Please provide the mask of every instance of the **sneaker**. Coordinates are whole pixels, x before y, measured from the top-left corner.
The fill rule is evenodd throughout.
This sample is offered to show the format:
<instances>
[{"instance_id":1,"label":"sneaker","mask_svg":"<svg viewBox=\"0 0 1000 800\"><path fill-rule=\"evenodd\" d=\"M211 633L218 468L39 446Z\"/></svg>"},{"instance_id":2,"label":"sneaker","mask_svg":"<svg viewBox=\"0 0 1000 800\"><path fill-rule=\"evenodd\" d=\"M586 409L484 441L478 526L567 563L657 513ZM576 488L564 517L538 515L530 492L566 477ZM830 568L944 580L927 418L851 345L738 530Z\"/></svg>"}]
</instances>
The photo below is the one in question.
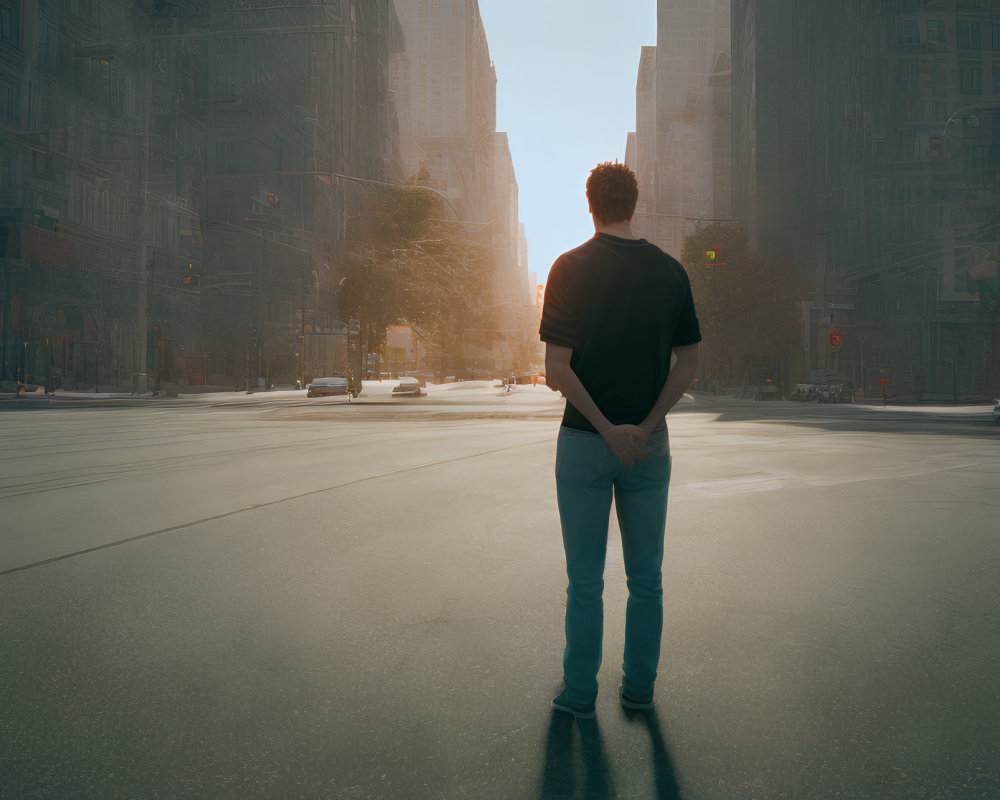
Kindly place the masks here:
<instances>
[{"instance_id":1,"label":"sneaker","mask_svg":"<svg viewBox=\"0 0 1000 800\"><path fill-rule=\"evenodd\" d=\"M579 719L593 719L596 715L596 704L592 702L586 705L568 701L564 698L565 691L551 701L551 705L554 709L568 713Z\"/></svg>"},{"instance_id":2,"label":"sneaker","mask_svg":"<svg viewBox=\"0 0 1000 800\"><path fill-rule=\"evenodd\" d=\"M633 700L626 695L622 687L620 690L620 700L623 707L627 709L645 711L652 710L654 706L653 701L641 702Z\"/></svg>"}]
</instances>

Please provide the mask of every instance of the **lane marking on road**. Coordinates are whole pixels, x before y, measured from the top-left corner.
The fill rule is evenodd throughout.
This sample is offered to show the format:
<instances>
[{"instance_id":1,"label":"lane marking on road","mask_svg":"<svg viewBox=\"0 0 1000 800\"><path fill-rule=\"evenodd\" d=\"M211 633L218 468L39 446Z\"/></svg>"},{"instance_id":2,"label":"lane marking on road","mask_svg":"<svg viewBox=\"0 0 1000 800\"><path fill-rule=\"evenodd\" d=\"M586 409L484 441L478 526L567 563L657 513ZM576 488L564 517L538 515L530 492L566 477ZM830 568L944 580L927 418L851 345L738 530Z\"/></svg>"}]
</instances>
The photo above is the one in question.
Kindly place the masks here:
<instances>
[{"instance_id":1,"label":"lane marking on road","mask_svg":"<svg viewBox=\"0 0 1000 800\"><path fill-rule=\"evenodd\" d=\"M125 544L231 517L245 512L252 511L370 481L394 476L423 469L524 448L554 444L550 436L544 439L431 462L426 462L383 473L363 477L330 486L275 500L243 507L219 514L122 539L0 571L0 577Z\"/></svg>"}]
</instances>

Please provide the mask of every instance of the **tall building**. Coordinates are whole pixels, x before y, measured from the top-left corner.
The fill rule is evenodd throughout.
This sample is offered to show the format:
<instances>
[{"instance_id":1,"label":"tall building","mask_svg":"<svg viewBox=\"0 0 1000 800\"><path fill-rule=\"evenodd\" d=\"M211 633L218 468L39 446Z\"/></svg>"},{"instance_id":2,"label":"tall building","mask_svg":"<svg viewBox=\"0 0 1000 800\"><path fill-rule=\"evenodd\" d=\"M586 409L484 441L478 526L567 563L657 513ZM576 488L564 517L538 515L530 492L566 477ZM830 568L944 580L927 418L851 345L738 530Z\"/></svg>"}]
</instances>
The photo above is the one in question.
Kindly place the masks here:
<instances>
[{"instance_id":1,"label":"tall building","mask_svg":"<svg viewBox=\"0 0 1000 800\"><path fill-rule=\"evenodd\" d=\"M366 181L397 181L402 179L386 65L404 47L391 0L320 0L306 4L235 4L222 0L179 0L170 4L121 0L0 2L0 380L61 374L64 384L146 389L167 383L289 382L299 376L314 336L345 332L330 298L339 259L359 246L351 237L350 220ZM341 354L327 347L331 369Z\"/></svg>"},{"instance_id":2,"label":"tall building","mask_svg":"<svg viewBox=\"0 0 1000 800\"><path fill-rule=\"evenodd\" d=\"M787 4L774 0L733 0L733 200L735 215L746 222L754 249L793 261L805 286L803 374L818 369L841 376L876 394L883 379L895 394L918 399L982 396L1000 389L1000 330L998 326L997 244L1000 239L1000 141L1000 67L1000 6L972 0L854 0L838 4Z\"/></svg>"},{"instance_id":3,"label":"tall building","mask_svg":"<svg viewBox=\"0 0 1000 800\"><path fill-rule=\"evenodd\" d=\"M636 173L639 191L636 209L633 219L636 234L658 244L665 249L665 236L658 235L658 227L666 231L667 225L658 226L656 190L658 169L657 158L656 99L656 46L644 46L641 51L636 90L636 130L627 136L625 163Z\"/></svg>"},{"instance_id":4,"label":"tall building","mask_svg":"<svg viewBox=\"0 0 1000 800\"><path fill-rule=\"evenodd\" d=\"M0 1L0 312L0 380L55 380L63 386L147 390L161 372L189 372L195 383L204 378L204 362L193 357L202 349L198 278L202 265L201 242L205 124L198 105L204 99L202 42L187 34L201 29L208 5L191 0L170 19L120 0L68 4L51 0L27 3Z\"/></svg>"},{"instance_id":5,"label":"tall building","mask_svg":"<svg viewBox=\"0 0 1000 800\"><path fill-rule=\"evenodd\" d=\"M728 141L716 130L728 128L728 112L718 115L729 88L726 78L730 40L730 0L659 0L657 18L657 46L642 48L636 91L637 107L634 158L640 193L635 220L638 233L679 257L685 236L699 221L729 216L728 195L717 196L716 188L727 184Z\"/></svg>"},{"instance_id":6,"label":"tall building","mask_svg":"<svg viewBox=\"0 0 1000 800\"><path fill-rule=\"evenodd\" d=\"M345 317L327 302L336 281L338 260L359 246L351 243L348 216L356 208L365 180L385 182L402 177L394 162L393 119L384 64L404 45L389 0L266 6L234 15L226 3L213 3L210 66L212 76L207 103L207 149L204 302L212 371L238 379L287 381L301 372L341 372L346 352Z\"/></svg>"},{"instance_id":7,"label":"tall building","mask_svg":"<svg viewBox=\"0 0 1000 800\"><path fill-rule=\"evenodd\" d=\"M535 305L527 286L527 254L518 214L518 187L507 134L496 130L496 77L477 0L395 0L406 47L390 64L390 89L396 105L400 136L400 163L405 179L431 188L446 198L451 213L470 230L487 230L495 267L490 306L498 310L492 345L494 366L503 370L511 369L516 348L510 342L534 323L524 321L523 307Z\"/></svg>"},{"instance_id":8,"label":"tall building","mask_svg":"<svg viewBox=\"0 0 1000 800\"><path fill-rule=\"evenodd\" d=\"M528 245L525 226L523 222L518 222L518 257L517 261L518 281L523 288L524 295L524 302L533 305L535 302L535 278L531 277L529 270L528 249Z\"/></svg>"},{"instance_id":9,"label":"tall building","mask_svg":"<svg viewBox=\"0 0 1000 800\"><path fill-rule=\"evenodd\" d=\"M488 189L493 151L490 140L496 132L496 77L477 0L396 0L396 6L406 45L405 59L395 59L392 70L392 90L400 111L401 167L405 178L415 178L423 169L429 178L423 182L445 194L462 219L484 221L488 220Z\"/></svg>"},{"instance_id":10,"label":"tall building","mask_svg":"<svg viewBox=\"0 0 1000 800\"><path fill-rule=\"evenodd\" d=\"M518 186L513 162L506 133L499 132L492 139L493 156L491 160L493 166L488 211L490 215L496 261L494 289L498 302L514 303L520 301L521 277L519 272L520 258L520 227L518 217Z\"/></svg>"}]
</instances>

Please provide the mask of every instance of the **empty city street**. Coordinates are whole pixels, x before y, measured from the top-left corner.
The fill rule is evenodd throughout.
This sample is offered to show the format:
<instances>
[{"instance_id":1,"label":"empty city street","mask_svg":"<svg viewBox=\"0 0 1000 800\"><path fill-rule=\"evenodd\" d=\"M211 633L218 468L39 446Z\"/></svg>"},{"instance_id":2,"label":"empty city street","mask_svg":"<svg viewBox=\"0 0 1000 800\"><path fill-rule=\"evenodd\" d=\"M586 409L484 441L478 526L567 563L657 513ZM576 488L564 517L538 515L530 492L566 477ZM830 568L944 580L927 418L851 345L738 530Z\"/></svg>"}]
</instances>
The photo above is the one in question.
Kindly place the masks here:
<instances>
[{"instance_id":1,"label":"empty city street","mask_svg":"<svg viewBox=\"0 0 1000 800\"><path fill-rule=\"evenodd\" d=\"M401 400L376 384L357 399L306 400L301 392L145 401L4 401L0 408L0 520L0 797L248 798L674 798L996 798L1000 791L996 664L1000 662L997 517L1000 431L980 409L905 409L686 398L669 419L673 468L664 567L664 634L654 715L625 714L617 701L626 591L618 529L612 519L605 579L605 643L596 721L577 721L548 707L560 687L566 578L553 472L561 399L542 387L504 391L485 383L434 387L426 397Z\"/></svg>"}]
</instances>

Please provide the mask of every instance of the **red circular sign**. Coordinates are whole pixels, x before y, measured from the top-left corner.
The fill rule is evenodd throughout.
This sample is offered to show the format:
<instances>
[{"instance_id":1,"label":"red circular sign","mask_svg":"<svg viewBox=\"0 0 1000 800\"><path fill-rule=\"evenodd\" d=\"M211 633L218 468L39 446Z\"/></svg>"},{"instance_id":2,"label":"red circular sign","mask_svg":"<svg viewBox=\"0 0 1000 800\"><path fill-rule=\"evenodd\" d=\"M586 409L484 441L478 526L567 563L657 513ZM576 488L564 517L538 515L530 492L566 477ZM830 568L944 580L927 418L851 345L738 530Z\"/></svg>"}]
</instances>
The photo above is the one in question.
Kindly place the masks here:
<instances>
[{"instance_id":1,"label":"red circular sign","mask_svg":"<svg viewBox=\"0 0 1000 800\"><path fill-rule=\"evenodd\" d=\"M843 343L843 338L842 333L840 329L834 329L830 331L829 337L829 341L832 347L840 347Z\"/></svg>"}]
</instances>

